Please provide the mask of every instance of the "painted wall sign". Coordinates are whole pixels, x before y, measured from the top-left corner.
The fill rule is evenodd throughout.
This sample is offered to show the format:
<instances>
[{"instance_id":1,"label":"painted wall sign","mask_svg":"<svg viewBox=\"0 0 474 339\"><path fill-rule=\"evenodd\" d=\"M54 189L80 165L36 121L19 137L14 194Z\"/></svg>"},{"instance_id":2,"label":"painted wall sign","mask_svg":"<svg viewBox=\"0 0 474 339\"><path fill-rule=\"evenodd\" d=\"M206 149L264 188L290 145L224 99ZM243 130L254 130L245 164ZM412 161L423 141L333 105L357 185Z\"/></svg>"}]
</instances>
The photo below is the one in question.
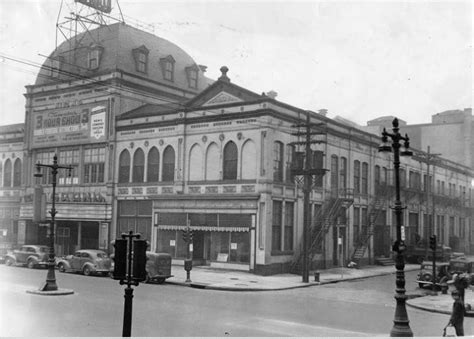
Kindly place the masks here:
<instances>
[{"instance_id":1,"label":"painted wall sign","mask_svg":"<svg viewBox=\"0 0 474 339\"><path fill-rule=\"evenodd\" d=\"M106 106L94 103L65 108L55 109L35 113L33 119L35 119L34 124L32 148L38 148L48 146L52 146L85 143L103 142L106 138L106 128L107 110Z\"/></svg>"}]
</instances>

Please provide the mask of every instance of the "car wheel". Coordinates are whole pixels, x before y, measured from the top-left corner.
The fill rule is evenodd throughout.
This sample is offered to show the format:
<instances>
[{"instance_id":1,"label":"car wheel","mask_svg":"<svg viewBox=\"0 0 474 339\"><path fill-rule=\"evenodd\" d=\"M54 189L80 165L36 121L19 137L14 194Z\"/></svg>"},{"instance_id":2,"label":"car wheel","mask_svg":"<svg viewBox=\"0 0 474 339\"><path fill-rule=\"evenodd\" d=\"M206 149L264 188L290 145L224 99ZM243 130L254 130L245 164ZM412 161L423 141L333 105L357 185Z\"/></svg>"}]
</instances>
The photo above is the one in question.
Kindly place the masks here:
<instances>
[{"instance_id":1,"label":"car wheel","mask_svg":"<svg viewBox=\"0 0 474 339\"><path fill-rule=\"evenodd\" d=\"M419 283L419 288L424 288L424 284L423 283Z\"/></svg>"},{"instance_id":2,"label":"car wheel","mask_svg":"<svg viewBox=\"0 0 474 339\"><path fill-rule=\"evenodd\" d=\"M148 284L149 283L151 282L151 278L149 274L147 272L146 277L144 281L144 283Z\"/></svg>"},{"instance_id":3,"label":"car wheel","mask_svg":"<svg viewBox=\"0 0 474 339\"><path fill-rule=\"evenodd\" d=\"M65 267L63 263L59 263L61 264L58 264L58 268L59 272L63 272L64 274L65 270L66 272Z\"/></svg>"},{"instance_id":4,"label":"car wheel","mask_svg":"<svg viewBox=\"0 0 474 339\"><path fill-rule=\"evenodd\" d=\"M12 266L14 263L13 259L9 258L7 258L5 262L5 265L8 266Z\"/></svg>"},{"instance_id":5,"label":"car wheel","mask_svg":"<svg viewBox=\"0 0 474 339\"><path fill-rule=\"evenodd\" d=\"M30 259L29 261L28 259L27 266L28 268L33 269L34 269L36 265L34 261Z\"/></svg>"},{"instance_id":6,"label":"car wheel","mask_svg":"<svg viewBox=\"0 0 474 339\"><path fill-rule=\"evenodd\" d=\"M163 284L165 282L166 278L158 278L157 281L158 284Z\"/></svg>"},{"instance_id":7,"label":"car wheel","mask_svg":"<svg viewBox=\"0 0 474 339\"><path fill-rule=\"evenodd\" d=\"M424 260L424 257L420 256L419 255L416 259L417 264L422 264Z\"/></svg>"},{"instance_id":8,"label":"car wheel","mask_svg":"<svg viewBox=\"0 0 474 339\"><path fill-rule=\"evenodd\" d=\"M86 265L83 269L83 275L88 276L91 274L91 269L87 266Z\"/></svg>"}]
</instances>

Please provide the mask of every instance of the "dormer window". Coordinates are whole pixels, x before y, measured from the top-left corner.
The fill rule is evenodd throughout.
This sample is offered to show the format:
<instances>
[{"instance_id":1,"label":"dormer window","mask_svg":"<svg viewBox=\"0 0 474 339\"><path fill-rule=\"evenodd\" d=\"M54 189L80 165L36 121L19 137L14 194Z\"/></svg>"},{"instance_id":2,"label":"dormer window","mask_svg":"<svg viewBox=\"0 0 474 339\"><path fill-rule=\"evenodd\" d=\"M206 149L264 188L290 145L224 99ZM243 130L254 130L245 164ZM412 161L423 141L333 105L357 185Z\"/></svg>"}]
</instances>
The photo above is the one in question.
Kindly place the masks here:
<instances>
[{"instance_id":1,"label":"dormer window","mask_svg":"<svg viewBox=\"0 0 474 339\"><path fill-rule=\"evenodd\" d=\"M163 76L165 80L174 81L174 68L175 62L174 58L170 55L168 56L160 59L160 62L162 70Z\"/></svg>"},{"instance_id":2,"label":"dormer window","mask_svg":"<svg viewBox=\"0 0 474 339\"><path fill-rule=\"evenodd\" d=\"M142 46L138 48L133 50L133 55L135 60L136 68L137 71L143 73L147 73L148 65L148 57L149 51L143 44Z\"/></svg>"},{"instance_id":3,"label":"dormer window","mask_svg":"<svg viewBox=\"0 0 474 339\"><path fill-rule=\"evenodd\" d=\"M199 69L197 65L195 63L194 65L187 67L186 66L186 71L188 83L188 86L191 88L197 89L198 85L198 73Z\"/></svg>"},{"instance_id":4,"label":"dormer window","mask_svg":"<svg viewBox=\"0 0 474 339\"><path fill-rule=\"evenodd\" d=\"M60 73L61 68L61 64L62 58L60 57L52 57L48 59L48 75L53 78L58 78Z\"/></svg>"},{"instance_id":5,"label":"dormer window","mask_svg":"<svg viewBox=\"0 0 474 339\"><path fill-rule=\"evenodd\" d=\"M97 45L93 45L92 47L91 45L88 55L88 68L92 70L96 69L98 68L100 64L100 60L103 49L103 47Z\"/></svg>"}]
</instances>

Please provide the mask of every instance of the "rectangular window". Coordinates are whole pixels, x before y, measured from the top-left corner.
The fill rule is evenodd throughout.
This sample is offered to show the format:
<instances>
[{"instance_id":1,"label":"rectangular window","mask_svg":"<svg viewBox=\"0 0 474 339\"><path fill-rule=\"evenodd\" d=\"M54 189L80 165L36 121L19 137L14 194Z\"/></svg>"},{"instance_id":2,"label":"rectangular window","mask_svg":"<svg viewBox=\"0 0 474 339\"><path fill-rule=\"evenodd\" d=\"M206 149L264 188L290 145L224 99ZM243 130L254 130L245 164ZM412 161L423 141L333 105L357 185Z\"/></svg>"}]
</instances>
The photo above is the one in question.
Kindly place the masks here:
<instances>
[{"instance_id":1,"label":"rectangular window","mask_svg":"<svg viewBox=\"0 0 474 339\"><path fill-rule=\"evenodd\" d=\"M100 51L99 49L96 49L89 51L89 69L95 69L99 67L99 57Z\"/></svg>"},{"instance_id":2,"label":"rectangular window","mask_svg":"<svg viewBox=\"0 0 474 339\"><path fill-rule=\"evenodd\" d=\"M360 194L358 193L362 192L360 190L360 163L357 159L355 162L354 160L354 193Z\"/></svg>"},{"instance_id":3,"label":"rectangular window","mask_svg":"<svg viewBox=\"0 0 474 339\"><path fill-rule=\"evenodd\" d=\"M174 65L173 63L169 61L165 61L164 66L164 78L167 80L173 81Z\"/></svg>"},{"instance_id":4,"label":"rectangular window","mask_svg":"<svg viewBox=\"0 0 474 339\"><path fill-rule=\"evenodd\" d=\"M84 158L83 183L104 183L105 155L105 147L92 147L84 150Z\"/></svg>"},{"instance_id":5,"label":"rectangular window","mask_svg":"<svg viewBox=\"0 0 474 339\"><path fill-rule=\"evenodd\" d=\"M294 181L294 177L291 172L291 170L293 163L294 159L295 147L291 145L287 145L286 156L286 172L285 179L286 177L286 182L291 183L295 182Z\"/></svg>"},{"instance_id":6,"label":"rectangular window","mask_svg":"<svg viewBox=\"0 0 474 339\"><path fill-rule=\"evenodd\" d=\"M197 88L198 76L197 70L191 69L188 74L189 87L192 88Z\"/></svg>"},{"instance_id":7,"label":"rectangular window","mask_svg":"<svg viewBox=\"0 0 474 339\"><path fill-rule=\"evenodd\" d=\"M400 168L399 171L400 188L401 187L406 187L406 170L404 168ZM394 179L395 181L395 177L394 175ZM395 182L394 183L395 185Z\"/></svg>"},{"instance_id":8,"label":"rectangular window","mask_svg":"<svg viewBox=\"0 0 474 339\"><path fill-rule=\"evenodd\" d=\"M285 205L285 219L284 240L284 250L287 251L291 251L293 250L294 218L294 203L292 202L286 202Z\"/></svg>"},{"instance_id":9,"label":"rectangular window","mask_svg":"<svg viewBox=\"0 0 474 339\"><path fill-rule=\"evenodd\" d=\"M272 251L281 251L281 239L282 219L282 202L280 201L273 201L272 220Z\"/></svg>"},{"instance_id":10,"label":"rectangular window","mask_svg":"<svg viewBox=\"0 0 474 339\"><path fill-rule=\"evenodd\" d=\"M313 164L312 168L319 169L323 169L324 163L324 152L322 151L313 151L312 154L312 160ZM314 187L318 188L322 188L323 186L323 182L324 174L318 174L314 176Z\"/></svg>"},{"instance_id":11,"label":"rectangular window","mask_svg":"<svg viewBox=\"0 0 474 339\"><path fill-rule=\"evenodd\" d=\"M368 194L368 163L364 162L362 165L362 169L361 186L361 193L364 194Z\"/></svg>"},{"instance_id":12,"label":"rectangular window","mask_svg":"<svg viewBox=\"0 0 474 339\"><path fill-rule=\"evenodd\" d=\"M47 151L45 152L41 152L37 153L36 158L36 163L40 162L39 163L47 165L52 165L53 163L55 151ZM52 182L52 171L50 168L42 167L40 169L42 176L42 177L38 179L40 185L41 184L51 184ZM36 173L36 167L33 172Z\"/></svg>"},{"instance_id":13,"label":"rectangular window","mask_svg":"<svg viewBox=\"0 0 474 339\"><path fill-rule=\"evenodd\" d=\"M79 183L78 177L79 157L79 149L72 149L70 150L61 150L59 153L58 163L63 166L70 166L74 168L70 171L65 169L59 170L57 176L59 185L71 185Z\"/></svg>"},{"instance_id":14,"label":"rectangular window","mask_svg":"<svg viewBox=\"0 0 474 339\"><path fill-rule=\"evenodd\" d=\"M143 53L144 52L139 52L138 54L137 69L139 72L146 73L147 69L147 54Z\"/></svg>"},{"instance_id":15,"label":"rectangular window","mask_svg":"<svg viewBox=\"0 0 474 339\"><path fill-rule=\"evenodd\" d=\"M274 158L273 163L274 163L273 168L273 177L274 181L278 182L282 182L283 180L283 143L279 142L275 142L274 145L273 154Z\"/></svg>"}]
</instances>

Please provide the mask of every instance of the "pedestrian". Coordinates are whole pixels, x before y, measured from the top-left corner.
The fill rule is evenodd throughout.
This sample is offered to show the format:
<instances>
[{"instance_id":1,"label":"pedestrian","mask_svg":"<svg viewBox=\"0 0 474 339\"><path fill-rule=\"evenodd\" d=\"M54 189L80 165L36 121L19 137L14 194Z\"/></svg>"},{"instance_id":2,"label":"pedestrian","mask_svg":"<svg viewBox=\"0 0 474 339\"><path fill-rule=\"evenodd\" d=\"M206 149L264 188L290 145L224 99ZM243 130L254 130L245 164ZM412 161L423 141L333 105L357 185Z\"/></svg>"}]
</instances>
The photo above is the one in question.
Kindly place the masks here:
<instances>
[{"instance_id":1,"label":"pedestrian","mask_svg":"<svg viewBox=\"0 0 474 339\"><path fill-rule=\"evenodd\" d=\"M464 336L463 321L464 321L465 309L463 302L461 301L460 294L458 290L454 290L451 294L454 301L451 316L449 321L445 328L449 326L453 326L455 328L456 336Z\"/></svg>"}]
</instances>

